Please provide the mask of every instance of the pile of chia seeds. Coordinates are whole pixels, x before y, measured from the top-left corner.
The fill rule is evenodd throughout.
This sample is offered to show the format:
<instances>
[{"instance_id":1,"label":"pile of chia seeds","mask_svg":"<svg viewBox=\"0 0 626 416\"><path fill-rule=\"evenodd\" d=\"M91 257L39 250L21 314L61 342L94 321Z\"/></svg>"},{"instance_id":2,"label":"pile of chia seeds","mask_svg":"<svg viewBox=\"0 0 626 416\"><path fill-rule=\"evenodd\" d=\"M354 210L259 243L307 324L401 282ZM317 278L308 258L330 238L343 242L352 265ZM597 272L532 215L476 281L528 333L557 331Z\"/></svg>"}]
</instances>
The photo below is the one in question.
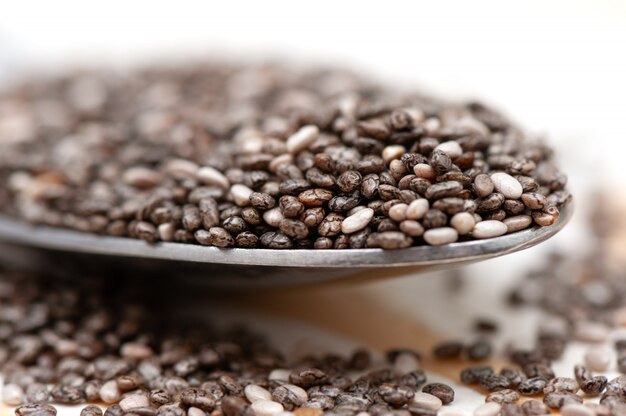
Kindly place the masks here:
<instances>
[{"instance_id":1,"label":"pile of chia seeds","mask_svg":"<svg viewBox=\"0 0 626 416\"><path fill-rule=\"evenodd\" d=\"M565 188L567 177L554 165L552 150L526 134L499 113L479 103L449 103L407 91L396 92L346 72L322 70L296 70L276 65L243 66L215 63L117 73L113 71L77 72L54 78L37 78L5 89L0 99L0 212L34 223L114 236L225 247L287 249L404 248L423 244L435 245L500 236L535 226L549 226L559 219L559 209L572 198Z\"/></svg>"}]
</instances>

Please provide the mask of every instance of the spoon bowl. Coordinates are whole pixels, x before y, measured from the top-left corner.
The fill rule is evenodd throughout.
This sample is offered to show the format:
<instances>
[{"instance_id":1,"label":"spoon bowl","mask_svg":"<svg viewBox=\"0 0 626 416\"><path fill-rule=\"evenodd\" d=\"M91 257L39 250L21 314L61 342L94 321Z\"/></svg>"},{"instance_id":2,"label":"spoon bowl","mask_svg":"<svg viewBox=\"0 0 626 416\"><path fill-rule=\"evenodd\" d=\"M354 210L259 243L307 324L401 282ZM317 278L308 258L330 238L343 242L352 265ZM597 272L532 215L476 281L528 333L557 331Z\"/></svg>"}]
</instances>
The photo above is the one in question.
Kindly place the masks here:
<instances>
[{"instance_id":1,"label":"spoon bowl","mask_svg":"<svg viewBox=\"0 0 626 416\"><path fill-rule=\"evenodd\" d=\"M154 244L131 238L104 236L48 226L34 226L0 214L0 257L11 263L16 263L23 267L51 270L63 270L67 267L81 270L81 274L102 272L117 276L141 273L154 277L194 279L211 287L239 289L316 283L339 279L362 279L369 276L385 277L453 268L530 248L552 237L564 227L572 216L573 206L569 204L561 209L559 220L555 224L545 227L536 227L490 239L465 241L439 246L419 246L396 250L370 249L324 250L299 249L289 250L229 248L225 249L188 244L163 242Z\"/></svg>"}]
</instances>

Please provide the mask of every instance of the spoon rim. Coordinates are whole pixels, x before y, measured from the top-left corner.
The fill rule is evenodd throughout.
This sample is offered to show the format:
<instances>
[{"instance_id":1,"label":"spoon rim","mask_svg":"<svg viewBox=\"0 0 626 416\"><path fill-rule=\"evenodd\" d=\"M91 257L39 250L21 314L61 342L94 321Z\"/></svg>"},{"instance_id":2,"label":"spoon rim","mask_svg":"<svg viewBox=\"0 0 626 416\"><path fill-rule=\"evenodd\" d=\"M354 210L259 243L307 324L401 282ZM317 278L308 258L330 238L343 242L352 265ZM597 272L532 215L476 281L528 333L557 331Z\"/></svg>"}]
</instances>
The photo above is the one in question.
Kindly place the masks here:
<instances>
[{"instance_id":1,"label":"spoon rim","mask_svg":"<svg viewBox=\"0 0 626 416\"><path fill-rule=\"evenodd\" d=\"M493 238L458 242L440 246L415 246L403 249L391 250L372 248L335 250L297 249L266 249L222 248L185 243L161 242L151 244L138 239L100 235L63 228L40 225L33 225L5 215L0 215L0 240L6 243L30 246L45 249L103 255L189 262L231 265L306 268L365 268L419 266L477 260L499 256L532 247L554 236L569 222L573 213L573 202L561 207L559 219L552 225L543 227L537 226L520 231Z\"/></svg>"}]
</instances>

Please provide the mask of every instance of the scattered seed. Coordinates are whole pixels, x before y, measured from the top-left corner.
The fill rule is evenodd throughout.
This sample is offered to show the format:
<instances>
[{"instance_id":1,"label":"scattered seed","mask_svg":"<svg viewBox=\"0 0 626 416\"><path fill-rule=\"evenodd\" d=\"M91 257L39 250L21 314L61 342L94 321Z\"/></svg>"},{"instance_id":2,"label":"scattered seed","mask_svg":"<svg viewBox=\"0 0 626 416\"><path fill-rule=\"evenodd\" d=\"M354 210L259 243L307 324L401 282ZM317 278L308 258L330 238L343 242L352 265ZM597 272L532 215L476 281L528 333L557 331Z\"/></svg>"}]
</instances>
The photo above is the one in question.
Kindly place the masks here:
<instances>
[{"instance_id":1,"label":"scattered seed","mask_svg":"<svg viewBox=\"0 0 626 416\"><path fill-rule=\"evenodd\" d=\"M524 415L529 416L537 416L550 414L550 408L540 401L536 400L526 400L521 406Z\"/></svg>"},{"instance_id":2,"label":"scattered seed","mask_svg":"<svg viewBox=\"0 0 626 416\"><path fill-rule=\"evenodd\" d=\"M578 340L586 342L598 343L605 342L608 338L609 334L609 330L604 324L596 322L578 322L574 329L574 335Z\"/></svg>"},{"instance_id":3,"label":"scattered seed","mask_svg":"<svg viewBox=\"0 0 626 416\"><path fill-rule=\"evenodd\" d=\"M562 416L596 416L596 412L592 409L582 404L568 404L562 407L561 407L560 411Z\"/></svg>"},{"instance_id":4,"label":"scattered seed","mask_svg":"<svg viewBox=\"0 0 626 416\"><path fill-rule=\"evenodd\" d=\"M606 371L609 367L611 362L611 354L609 350L605 348L599 347L594 347L587 350L584 357L585 364L591 371L602 372Z\"/></svg>"},{"instance_id":5,"label":"scattered seed","mask_svg":"<svg viewBox=\"0 0 626 416\"><path fill-rule=\"evenodd\" d=\"M433 410L437 410L441 408L443 404L442 400L438 397L428 393L424 392L416 392L412 400L412 404L413 404L419 407L422 407Z\"/></svg>"},{"instance_id":6,"label":"scattered seed","mask_svg":"<svg viewBox=\"0 0 626 416\"><path fill-rule=\"evenodd\" d=\"M424 386L422 390L425 393L431 394L436 397L439 398L444 405L451 403L454 399L454 390L449 386L445 384L441 383L431 383Z\"/></svg>"},{"instance_id":7,"label":"scattered seed","mask_svg":"<svg viewBox=\"0 0 626 416\"><path fill-rule=\"evenodd\" d=\"M466 352L467 356L470 360L477 361L484 360L490 357L492 352L492 346L488 341L484 340L479 340L467 346Z\"/></svg>"},{"instance_id":8,"label":"scattered seed","mask_svg":"<svg viewBox=\"0 0 626 416\"><path fill-rule=\"evenodd\" d=\"M103 413L101 408L99 406L93 405L89 405L81 409L80 416L102 416Z\"/></svg>"},{"instance_id":9,"label":"scattered seed","mask_svg":"<svg viewBox=\"0 0 626 416\"><path fill-rule=\"evenodd\" d=\"M53 416L57 414L57 410L54 406L47 404L28 404L17 407L15 410L15 416L24 416L28 415L39 416Z\"/></svg>"},{"instance_id":10,"label":"scattered seed","mask_svg":"<svg viewBox=\"0 0 626 416\"><path fill-rule=\"evenodd\" d=\"M501 416L522 416L524 415L523 411L520 406L516 405L518 404L506 403L508 404L503 404L500 413Z\"/></svg>"},{"instance_id":11,"label":"scattered seed","mask_svg":"<svg viewBox=\"0 0 626 416\"><path fill-rule=\"evenodd\" d=\"M572 404L578 404L582 403L582 398L573 393L569 392L552 392L545 395L543 401L546 405L552 409L560 409L564 406Z\"/></svg>"},{"instance_id":12,"label":"scattered seed","mask_svg":"<svg viewBox=\"0 0 626 416\"><path fill-rule=\"evenodd\" d=\"M456 359L460 357L464 347L463 343L456 341L446 341L448 342L443 342L435 346L433 350L433 354L436 358L444 360L452 359Z\"/></svg>"},{"instance_id":13,"label":"scattered seed","mask_svg":"<svg viewBox=\"0 0 626 416\"><path fill-rule=\"evenodd\" d=\"M461 371L460 378L463 383L468 384L478 384L483 377L490 374L494 373L493 367L482 365L477 366L469 367Z\"/></svg>"},{"instance_id":14,"label":"scattered seed","mask_svg":"<svg viewBox=\"0 0 626 416\"><path fill-rule=\"evenodd\" d=\"M511 403L515 403L519 400L520 396L516 391L508 389L504 389L499 391L493 392L486 396L485 402L495 402L501 404Z\"/></svg>"},{"instance_id":15,"label":"scattered seed","mask_svg":"<svg viewBox=\"0 0 626 416\"><path fill-rule=\"evenodd\" d=\"M119 406L126 412L136 408L143 407L148 407L150 403L148 397L142 394L132 394L124 398L119 402Z\"/></svg>"},{"instance_id":16,"label":"scattered seed","mask_svg":"<svg viewBox=\"0 0 626 416\"><path fill-rule=\"evenodd\" d=\"M481 377L479 381L480 387L486 390L491 391L495 391L507 389L513 387L511 381L506 377L502 375L494 374L488 374Z\"/></svg>"},{"instance_id":17,"label":"scattered seed","mask_svg":"<svg viewBox=\"0 0 626 416\"><path fill-rule=\"evenodd\" d=\"M476 416L497 416L501 409L501 404L494 402L489 402L480 406L474 410L473 415Z\"/></svg>"},{"instance_id":18,"label":"scattered seed","mask_svg":"<svg viewBox=\"0 0 626 416\"><path fill-rule=\"evenodd\" d=\"M566 377L557 377L548 381L543 391L545 395L554 392L562 392L575 393L578 391L579 387L578 383L574 379Z\"/></svg>"}]
</instances>

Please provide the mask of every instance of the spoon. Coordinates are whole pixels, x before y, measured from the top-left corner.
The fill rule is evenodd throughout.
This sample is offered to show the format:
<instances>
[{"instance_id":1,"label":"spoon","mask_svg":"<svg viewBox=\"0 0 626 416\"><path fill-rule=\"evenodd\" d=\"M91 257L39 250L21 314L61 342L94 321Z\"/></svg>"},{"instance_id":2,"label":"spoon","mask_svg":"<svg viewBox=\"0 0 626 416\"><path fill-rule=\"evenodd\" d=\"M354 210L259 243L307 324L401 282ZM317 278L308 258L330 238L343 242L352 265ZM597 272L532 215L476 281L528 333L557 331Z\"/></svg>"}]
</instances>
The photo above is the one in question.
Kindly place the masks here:
<instances>
[{"instance_id":1,"label":"spoon","mask_svg":"<svg viewBox=\"0 0 626 416\"><path fill-rule=\"evenodd\" d=\"M55 270L67 265L81 271L81 275L98 272L108 273L112 276L145 273L149 277L188 278L198 280L209 286L236 289L316 283L338 279L351 280L383 277L453 268L526 249L545 241L560 231L572 216L573 204L561 208L559 220L555 224L544 227L536 227L490 239L465 241L439 246L419 246L396 250L370 249L324 250L296 249L292 250L221 248L169 242L150 244L140 240L122 237L102 236L71 230L46 226L34 226L0 214L0 258L15 264L38 269Z\"/></svg>"}]
</instances>

